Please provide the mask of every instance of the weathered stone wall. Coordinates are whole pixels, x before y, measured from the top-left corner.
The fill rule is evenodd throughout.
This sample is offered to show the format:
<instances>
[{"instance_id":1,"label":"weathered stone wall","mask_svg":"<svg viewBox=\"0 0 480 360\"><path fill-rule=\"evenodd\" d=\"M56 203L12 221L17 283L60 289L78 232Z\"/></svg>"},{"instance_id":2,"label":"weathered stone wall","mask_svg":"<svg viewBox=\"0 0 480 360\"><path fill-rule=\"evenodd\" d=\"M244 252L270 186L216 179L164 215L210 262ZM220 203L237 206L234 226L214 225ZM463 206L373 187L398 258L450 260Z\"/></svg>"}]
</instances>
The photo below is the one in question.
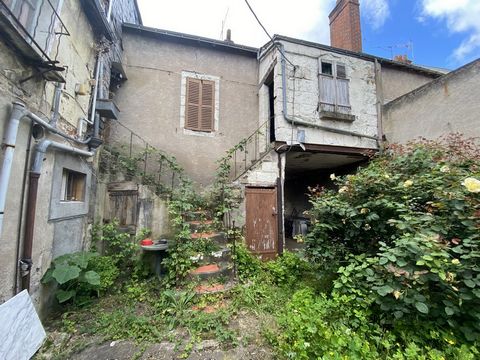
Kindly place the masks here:
<instances>
[{"instance_id":1,"label":"weathered stone wall","mask_svg":"<svg viewBox=\"0 0 480 360\"><path fill-rule=\"evenodd\" d=\"M459 132L469 137L480 137L480 93L479 89L480 77L480 59L466 66L444 76L385 105L384 114L385 133L388 141L404 143L415 138L422 137L433 139L451 132Z\"/></svg>"},{"instance_id":2,"label":"weathered stone wall","mask_svg":"<svg viewBox=\"0 0 480 360\"><path fill-rule=\"evenodd\" d=\"M38 310L44 313L44 305L51 299L49 290L40 284L40 280L55 256L86 248L89 241L89 231L93 209L87 195L84 205L79 207L78 203L63 203L60 199L63 171L63 167L82 172L87 175L88 191L96 187L96 171L92 171L96 165L89 159L56 152L50 149L46 153L39 182L34 233L30 293ZM72 136L76 136L79 119L88 116L91 94L77 95L75 91L78 85L83 84L90 88L90 79L94 78L96 54L96 37L79 1L63 1L63 6L58 11L63 22L70 33L70 37L63 35L59 43L55 42L51 45L49 55L58 60L60 66L66 66L66 70L62 74L66 81L62 92L60 106L60 117L57 127ZM15 276L17 265L17 257L21 257L21 253L25 222L19 223L25 217L25 208L21 208L22 201L28 189L28 182L25 177L28 173L30 158L35 143L33 138L29 149L30 120L24 119L20 125L9 183L3 230L0 236L0 245L2 252L0 259L0 303L14 295L17 280ZM26 104L27 109L49 121L51 116L55 85L36 76L20 85L20 80L31 75L33 70L4 38L0 36L0 135L2 139L9 117L12 101L20 101ZM73 145L54 135L48 135L52 140ZM84 150L86 146L74 145Z\"/></svg>"}]
</instances>

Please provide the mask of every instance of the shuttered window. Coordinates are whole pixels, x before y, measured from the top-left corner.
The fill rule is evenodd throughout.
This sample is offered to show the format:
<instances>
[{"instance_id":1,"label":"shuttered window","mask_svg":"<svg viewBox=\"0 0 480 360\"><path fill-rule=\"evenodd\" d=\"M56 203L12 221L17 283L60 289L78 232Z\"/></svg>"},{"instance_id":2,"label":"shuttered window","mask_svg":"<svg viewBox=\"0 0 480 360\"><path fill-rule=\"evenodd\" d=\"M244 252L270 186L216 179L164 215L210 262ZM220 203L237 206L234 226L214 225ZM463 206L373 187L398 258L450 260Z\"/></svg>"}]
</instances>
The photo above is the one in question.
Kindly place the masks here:
<instances>
[{"instance_id":1,"label":"shuttered window","mask_svg":"<svg viewBox=\"0 0 480 360\"><path fill-rule=\"evenodd\" d=\"M338 63L334 65L330 62L320 61L319 90L320 91L319 98L322 109L326 111L348 113L350 112L349 83L347 76L346 65Z\"/></svg>"},{"instance_id":2,"label":"shuttered window","mask_svg":"<svg viewBox=\"0 0 480 360\"><path fill-rule=\"evenodd\" d=\"M185 128L190 130L206 132L214 132L215 92L215 81L203 80L192 78L187 78L186 105Z\"/></svg>"}]
</instances>

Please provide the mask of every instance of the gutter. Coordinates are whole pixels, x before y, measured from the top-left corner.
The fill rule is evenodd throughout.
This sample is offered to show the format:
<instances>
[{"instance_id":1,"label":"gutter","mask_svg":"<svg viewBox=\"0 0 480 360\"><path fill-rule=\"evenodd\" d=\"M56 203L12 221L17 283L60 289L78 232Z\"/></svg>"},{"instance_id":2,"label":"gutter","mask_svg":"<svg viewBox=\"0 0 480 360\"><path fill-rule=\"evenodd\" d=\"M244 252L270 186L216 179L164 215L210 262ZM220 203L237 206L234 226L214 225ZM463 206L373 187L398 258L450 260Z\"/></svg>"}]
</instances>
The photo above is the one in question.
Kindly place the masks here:
<instances>
[{"instance_id":1,"label":"gutter","mask_svg":"<svg viewBox=\"0 0 480 360\"><path fill-rule=\"evenodd\" d=\"M275 43L278 48L281 54L282 88L282 95L283 115L286 121L293 125L291 126L297 125L314 128L334 133L359 137L374 140L378 142L378 137L369 135L362 134L355 132L334 128L329 127L317 124L294 118L289 116L287 110L287 92L286 69L286 63L284 47L282 43L278 42Z\"/></svg>"},{"instance_id":2,"label":"gutter","mask_svg":"<svg viewBox=\"0 0 480 360\"><path fill-rule=\"evenodd\" d=\"M28 190L24 240L23 247L23 254L20 263L22 282L22 290L29 290L30 286L30 275L33 262L32 261L33 240L36 211L36 206L38 191L38 185L43 163L44 156L49 148L86 157L91 157L95 153L75 148L74 147L46 139L44 139L38 143L35 147L31 169L29 175L29 186Z\"/></svg>"}]
</instances>

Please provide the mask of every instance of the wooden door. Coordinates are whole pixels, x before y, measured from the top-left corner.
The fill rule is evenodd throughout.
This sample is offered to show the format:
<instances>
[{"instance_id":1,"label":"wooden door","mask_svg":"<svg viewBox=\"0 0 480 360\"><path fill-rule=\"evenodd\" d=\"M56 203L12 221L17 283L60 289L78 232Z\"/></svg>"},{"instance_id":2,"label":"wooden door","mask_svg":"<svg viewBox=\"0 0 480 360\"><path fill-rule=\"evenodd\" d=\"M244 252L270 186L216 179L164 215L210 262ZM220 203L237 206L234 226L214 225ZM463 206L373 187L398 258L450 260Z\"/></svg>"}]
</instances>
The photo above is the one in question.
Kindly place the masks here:
<instances>
[{"instance_id":1,"label":"wooden door","mask_svg":"<svg viewBox=\"0 0 480 360\"><path fill-rule=\"evenodd\" d=\"M246 237L247 247L255 254L260 255L262 259L274 259L278 252L278 219L277 196L276 188L260 188L246 187Z\"/></svg>"},{"instance_id":2,"label":"wooden door","mask_svg":"<svg viewBox=\"0 0 480 360\"><path fill-rule=\"evenodd\" d=\"M137 214L138 192L130 190L125 190L121 191L109 191L110 205L110 220L117 219L119 222L119 227L122 231L130 233L135 233L137 222Z\"/></svg>"}]
</instances>

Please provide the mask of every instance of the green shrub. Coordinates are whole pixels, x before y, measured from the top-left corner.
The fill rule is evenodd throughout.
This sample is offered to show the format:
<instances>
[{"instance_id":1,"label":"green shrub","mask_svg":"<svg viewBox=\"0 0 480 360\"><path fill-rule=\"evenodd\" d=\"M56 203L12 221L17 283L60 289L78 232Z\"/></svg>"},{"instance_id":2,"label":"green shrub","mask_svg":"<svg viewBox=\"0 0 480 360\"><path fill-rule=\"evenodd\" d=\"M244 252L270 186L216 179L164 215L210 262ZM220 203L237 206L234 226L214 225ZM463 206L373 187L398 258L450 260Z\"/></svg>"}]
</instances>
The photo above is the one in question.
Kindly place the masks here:
<instances>
[{"instance_id":1,"label":"green shrub","mask_svg":"<svg viewBox=\"0 0 480 360\"><path fill-rule=\"evenodd\" d=\"M304 275L312 271L312 264L302 258L296 253L285 251L282 255L275 260L265 263L265 267L272 277L272 280L275 284L291 286L300 281Z\"/></svg>"},{"instance_id":2,"label":"green shrub","mask_svg":"<svg viewBox=\"0 0 480 360\"><path fill-rule=\"evenodd\" d=\"M311 290L305 289L296 292L287 304L284 313L278 317L279 329L274 333L267 333L268 338L281 357L289 359L412 359L430 359L434 360L457 359L477 359L480 353L477 347L459 344L451 334L436 330L419 322L406 324L390 329L384 328L374 321L368 302L361 302L351 296L338 295L328 298L324 295L316 296Z\"/></svg>"},{"instance_id":3,"label":"green shrub","mask_svg":"<svg viewBox=\"0 0 480 360\"><path fill-rule=\"evenodd\" d=\"M237 242L235 248L235 252L232 256L232 260L236 263L237 275L241 282L246 282L255 278L261 273L262 265L261 261L250 252L247 248L243 242Z\"/></svg>"},{"instance_id":4,"label":"green shrub","mask_svg":"<svg viewBox=\"0 0 480 360\"><path fill-rule=\"evenodd\" d=\"M353 295L361 299L374 300L379 319L384 323L392 323L398 319L429 321L440 328L449 326L456 331L460 330L468 340L479 339L480 332L480 257L480 149L472 142L454 136L442 142L427 142L413 143L406 147L394 147L387 154L374 159L368 166L351 175L336 180L340 191L326 190L311 198L314 222L313 231L308 237L308 253L311 258L321 263L345 259L346 264L339 269L339 278L335 283L336 291Z\"/></svg>"},{"instance_id":5,"label":"green shrub","mask_svg":"<svg viewBox=\"0 0 480 360\"><path fill-rule=\"evenodd\" d=\"M88 269L94 271L99 274L100 280L100 284L98 285L98 289L99 293L105 293L109 291L113 286L115 282L119 275L119 270L115 263L115 260L110 256L95 256L90 259L88 266Z\"/></svg>"},{"instance_id":6,"label":"green shrub","mask_svg":"<svg viewBox=\"0 0 480 360\"><path fill-rule=\"evenodd\" d=\"M89 252L76 252L78 253L67 254L54 259L51 266L42 278L42 284L53 283L58 285L56 292L56 297L60 304L72 299L80 304L87 300L100 289L101 283L100 275L96 271L89 269L89 263L93 258L98 256L98 254Z\"/></svg>"}]
</instances>

